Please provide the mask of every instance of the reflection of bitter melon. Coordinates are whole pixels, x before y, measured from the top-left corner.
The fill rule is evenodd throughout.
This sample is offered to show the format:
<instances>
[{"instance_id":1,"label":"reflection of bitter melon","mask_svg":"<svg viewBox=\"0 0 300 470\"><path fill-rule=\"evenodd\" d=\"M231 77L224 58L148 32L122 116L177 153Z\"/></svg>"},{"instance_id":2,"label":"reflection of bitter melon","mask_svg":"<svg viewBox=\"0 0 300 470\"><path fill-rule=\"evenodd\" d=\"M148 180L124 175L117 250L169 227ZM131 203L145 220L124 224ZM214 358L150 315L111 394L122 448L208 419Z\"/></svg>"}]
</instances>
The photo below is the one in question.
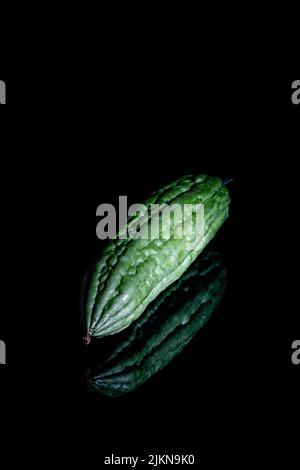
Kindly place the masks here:
<instances>
[{"instance_id":1,"label":"reflection of bitter melon","mask_svg":"<svg viewBox=\"0 0 300 470\"><path fill-rule=\"evenodd\" d=\"M147 309L143 315L125 331L115 337L116 342L107 358L101 365L90 372L88 382L90 390L99 392L104 395L113 396L118 396L131 391L143 383L165 366L185 347L197 332L206 322L222 297L226 284L226 271L220 257L214 252L210 252L197 259L181 278L162 293L158 297Z\"/></svg>"},{"instance_id":2,"label":"reflection of bitter melon","mask_svg":"<svg viewBox=\"0 0 300 470\"><path fill-rule=\"evenodd\" d=\"M86 332L86 341L89 342L91 337L101 337L117 333L127 327L142 314L149 304L166 288L182 275L214 236L227 217L230 198L227 189L219 178L203 175L183 177L154 193L144 204L147 209L144 214L139 214L149 226L153 217L149 207L154 204L173 206L175 203L183 209L185 204L195 205L204 204L204 236L198 239L193 249L187 249L187 241L191 240L196 231L196 221L195 212L189 216L182 210L182 216L171 223L170 239L163 239L163 227L159 232L159 239L134 239L130 238L122 239L118 236L115 240L110 240L101 255L91 268L85 280L82 306ZM136 225L137 216L132 216L127 222L125 228L129 231ZM184 227L182 238L177 238L178 228Z\"/></svg>"}]
</instances>

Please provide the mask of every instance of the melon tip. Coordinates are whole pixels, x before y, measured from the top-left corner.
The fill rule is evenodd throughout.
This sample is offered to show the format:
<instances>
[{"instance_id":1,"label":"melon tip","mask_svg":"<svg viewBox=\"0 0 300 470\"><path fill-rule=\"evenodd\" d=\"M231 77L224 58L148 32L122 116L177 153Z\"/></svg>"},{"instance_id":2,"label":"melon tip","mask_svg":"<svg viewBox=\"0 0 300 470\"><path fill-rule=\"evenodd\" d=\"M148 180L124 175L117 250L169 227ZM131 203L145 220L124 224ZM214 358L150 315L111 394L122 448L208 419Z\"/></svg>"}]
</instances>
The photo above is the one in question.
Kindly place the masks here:
<instances>
[{"instance_id":1,"label":"melon tip","mask_svg":"<svg viewBox=\"0 0 300 470\"><path fill-rule=\"evenodd\" d=\"M91 342L91 337L89 333L87 333L85 337L84 336L83 340L86 346L87 345Z\"/></svg>"}]
</instances>

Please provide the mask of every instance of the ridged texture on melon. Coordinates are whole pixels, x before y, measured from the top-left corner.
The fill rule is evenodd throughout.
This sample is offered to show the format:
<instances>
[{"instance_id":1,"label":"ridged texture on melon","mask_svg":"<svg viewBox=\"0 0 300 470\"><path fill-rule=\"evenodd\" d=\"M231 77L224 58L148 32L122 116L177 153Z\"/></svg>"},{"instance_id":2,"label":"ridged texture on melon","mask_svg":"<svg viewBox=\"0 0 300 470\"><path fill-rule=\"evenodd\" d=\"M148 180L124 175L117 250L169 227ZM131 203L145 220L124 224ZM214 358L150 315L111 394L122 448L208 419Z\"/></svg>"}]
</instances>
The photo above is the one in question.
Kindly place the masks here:
<instances>
[{"instance_id":1,"label":"ridged texture on melon","mask_svg":"<svg viewBox=\"0 0 300 470\"><path fill-rule=\"evenodd\" d=\"M110 240L105 248L90 270L84 285L83 306L83 313L87 336L99 338L108 335L114 334L126 328L141 315L150 303L165 289L182 275L214 236L227 217L230 199L227 188L223 184L221 179L204 175L193 176L189 175L177 180L154 193L144 204L148 209L151 204L178 204L182 207L186 204L204 204L204 215L205 219L204 236L197 244L193 250L187 250L187 238L177 239L172 236L179 227L173 224L170 239L122 239L118 237L114 240ZM190 228L189 236L195 233L196 223L193 216L189 221L181 219L177 221L182 227L184 223ZM127 223L128 230L136 221L136 217L130 217Z\"/></svg>"}]
</instances>

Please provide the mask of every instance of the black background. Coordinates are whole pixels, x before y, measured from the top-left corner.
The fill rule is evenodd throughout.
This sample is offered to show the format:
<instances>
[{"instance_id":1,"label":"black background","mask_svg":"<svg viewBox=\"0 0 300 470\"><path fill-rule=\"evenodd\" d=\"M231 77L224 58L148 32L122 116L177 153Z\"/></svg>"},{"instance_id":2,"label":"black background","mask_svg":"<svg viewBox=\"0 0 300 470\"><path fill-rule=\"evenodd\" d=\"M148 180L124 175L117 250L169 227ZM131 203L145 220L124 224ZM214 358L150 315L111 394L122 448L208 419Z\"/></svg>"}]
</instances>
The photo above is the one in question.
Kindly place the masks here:
<instances>
[{"instance_id":1,"label":"black background","mask_svg":"<svg viewBox=\"0 0 300 470\"><path fill-rule=\"evenodd\" d=\"M291 103L291 80L242 74L222 75L215 78L167 70L135 70L128 64L126 70L108 67L103 74L80 75L75 86L66 87L66 78L56 90L60 101L50 112L53 89L46 104L43 89L50 87L42 82L5 77L8 90L8 105L1 119L3 151L7 165L3 171L3 180L8 184L3 193L4 211L7 215L5 252L12 245L8 274L7 308L1 315L8 323L2 327L1 338L7 341L8 365L0 371L4 378L3 416L8 440L18 439L20 452L30 457L37 446L55 463L61 450L60 462L103 463L103 457L112 451L121 455L141 455L149 450L159 453L175 451L197 454L197 462L226 456L234 462L261 458L266 462L293 454L297 406L296 367L291 364L291 342L299 337L297 307L292 302L292 293L298 288L285 261L296 263L297 250L292 237L286 237L288 229L297 235L292 202L297 196L297 167L299 124L299 109ZM89 396L85 391L83 377L84 349L80 340L78 302L81 280L87 266L102 244L96 237L96 208L102 202L117 203L119 195L128 195L129 202L142 202L150 192L181 175L200 172L233 179L229 188L231 196L230 216L212 243L225 259L230 282L222 302L208 323L181 355L146 384L131 394L115 400ZM31 95L30 106L21 106L25 82ZM78 105L78 82L82 93Z\"/></svg>"}]
</instances>

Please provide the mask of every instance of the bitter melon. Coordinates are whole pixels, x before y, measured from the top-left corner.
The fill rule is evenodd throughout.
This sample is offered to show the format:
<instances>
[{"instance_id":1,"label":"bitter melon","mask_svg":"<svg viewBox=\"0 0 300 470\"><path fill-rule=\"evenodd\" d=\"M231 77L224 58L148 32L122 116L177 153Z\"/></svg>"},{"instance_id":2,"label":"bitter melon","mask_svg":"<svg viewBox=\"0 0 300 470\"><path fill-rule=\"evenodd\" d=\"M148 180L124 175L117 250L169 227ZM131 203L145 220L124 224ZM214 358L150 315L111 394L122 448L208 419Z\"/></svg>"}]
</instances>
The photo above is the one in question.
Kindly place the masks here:
<instances>
[{"instance_id":1,"label":"bitter melon","mask_svg":"<svg viewBox=\"0 0 300 470\"><path fill-rule=\"evenodd\" d=\"M192 250L188 249L186 243L191 233L195 233L197 227L194 215L185 220L185 211L179 220L171 226L171 236L167 239L163 239L161 230L158 239L127 238L123 240L119 235L114 239L109 241L106 247L90 269L83 286L82 306L85 325L85 337L87 344L92 337L98 338L117 333L126 328L142 314L150 303L165 289L182 275L214 236L227 217L230 199L228 191L221 179L200 174L196 176L190 175L181 178L152 194L144 204L146 211L145 217L151 222L151 216L150 208L152 204L165 204L171 206L176 204L183 208L186 203L195 206L199 204L204 204L204 236L199 239ZM184 226L190 229L188 236L183 230L183 236L179 239L174 236L177 232L178 226ZM137 220L133 217L130 217L125 228L128 231Z\"/></svg>"},{"instance_id":2,"label":"bitter melon","mask_svg":"<svg viewBox=\"0 0 300 470\"><path fill-rule=\"evenodd\" d=\"M183 275L180 279L159 295L155 301L150 304L142 316L125 331L114 337L115 342L110 349L107 358L98 366L89 371L88 382L88 387L91 391L110 396L119 396L135 389L146 381L169 363L175 356L181 352L194 336L205 324L215 309L221 298L225 289L227 279L226 270L222 260L217 253L212 251L206 254L202 254Z\"/></svg>"}]
</instances>

